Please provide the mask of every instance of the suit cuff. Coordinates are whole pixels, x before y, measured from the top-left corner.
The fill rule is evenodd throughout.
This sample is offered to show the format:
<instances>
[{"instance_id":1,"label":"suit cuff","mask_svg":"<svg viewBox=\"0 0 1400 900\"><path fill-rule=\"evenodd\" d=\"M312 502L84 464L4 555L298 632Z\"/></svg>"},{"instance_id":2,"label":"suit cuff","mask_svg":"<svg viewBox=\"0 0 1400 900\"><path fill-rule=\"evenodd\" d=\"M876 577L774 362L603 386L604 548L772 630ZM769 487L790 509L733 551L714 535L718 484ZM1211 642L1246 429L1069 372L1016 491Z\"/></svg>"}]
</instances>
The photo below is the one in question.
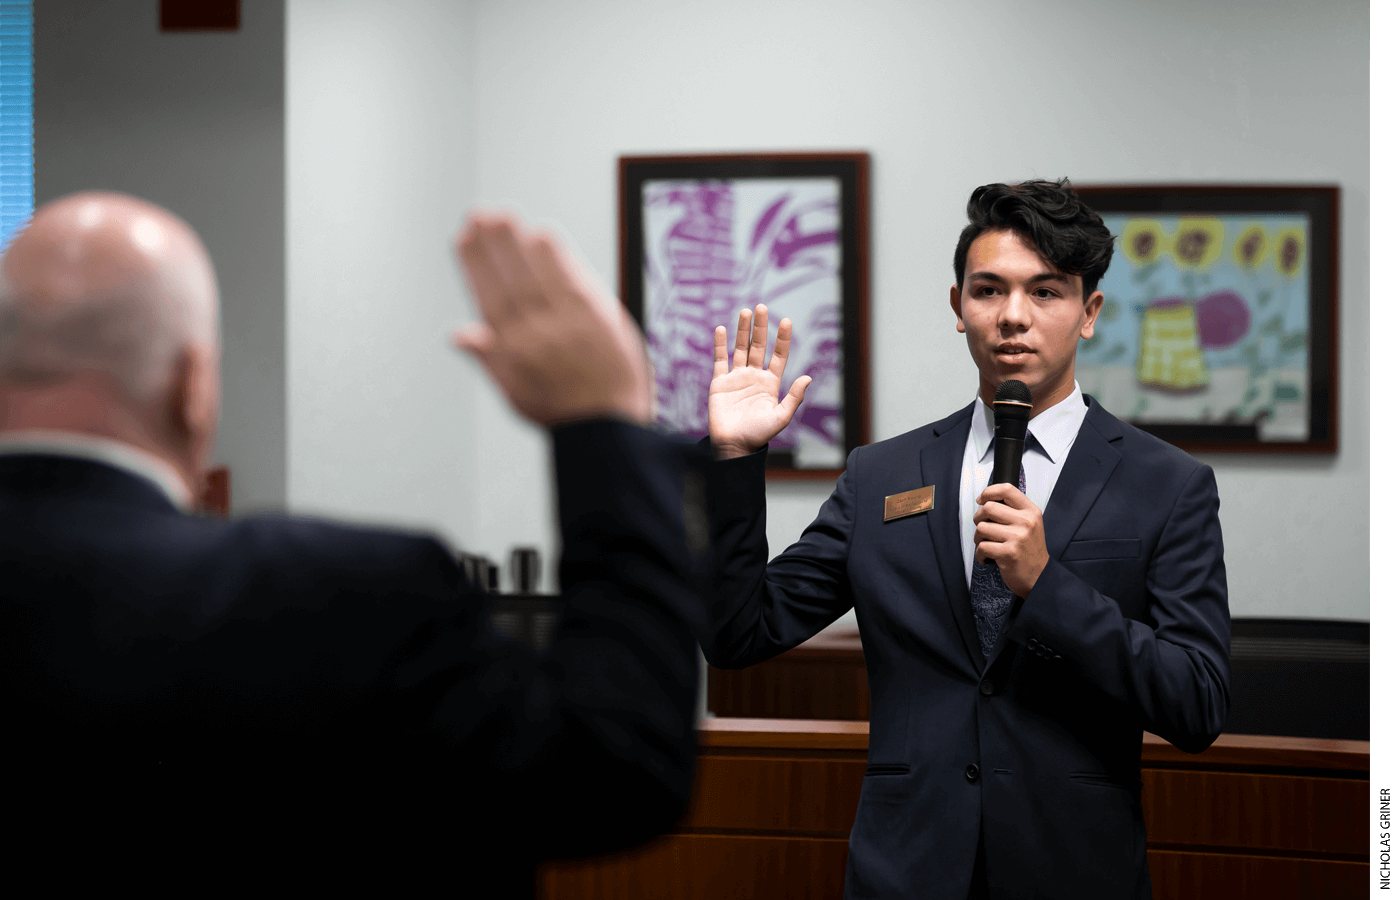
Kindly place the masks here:
<instances>
[{"instance_id":1,"label":"suit cuff","mask_svg":"<svg viewBox=\"0 0 1400 900\"><path fill-rule=\"evenodd\" d=\"M1050 559L1025 600L1018 600L1006 633L1007 639L1033 648L1042 647L1050 654L1062 653L1060 649L1075 645L1087 626L1086 616L1093 615L1093 589L1057 560ZM1086 591L1090 596L1086 605L1085 599Z\"/></svg>"}]
</instances>

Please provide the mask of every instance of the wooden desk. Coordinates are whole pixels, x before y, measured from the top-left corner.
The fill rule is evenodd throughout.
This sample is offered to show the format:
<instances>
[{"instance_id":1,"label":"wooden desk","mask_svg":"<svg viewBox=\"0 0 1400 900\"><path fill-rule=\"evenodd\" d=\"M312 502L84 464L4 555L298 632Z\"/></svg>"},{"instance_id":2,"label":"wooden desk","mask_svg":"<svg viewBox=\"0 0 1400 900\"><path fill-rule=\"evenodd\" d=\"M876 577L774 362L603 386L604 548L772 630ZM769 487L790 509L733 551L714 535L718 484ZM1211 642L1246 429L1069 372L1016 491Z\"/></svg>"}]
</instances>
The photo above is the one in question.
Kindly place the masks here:
<instances>
[{"instance_id":1,"label":"wooden desk","mask_svg":"<svg viewBox=\"0 0 1400 900\"><path fill-rule=\"evenodd\" d=\"M710 719L701 731L694 792L689 813L672 833L634 851L588 860L548 864L538 874L538 896L550 900L762 898L841 898L849 830L853 823L866 761L867 721ZM1369 743L1224 735L1205 753L1189 756L1152 735L1144 738L1143 801L1155 898L1330 898L1364 896L1366 888Z\"/></svg>"},{"instance_id":2,"label":"wooden desk","mask_svg":"<svg viewBox=\"0 0 1400 900\"><path fill-rule=\"evenodd\" d=\"M1369 735L1369 626L1365 623L1322 621L1232 619L1230 719L1224 729L1233 734L1287 734L1319 738L1365 740ZM868 682L859 630L852 627L831 627L794 648L767 661L742 670L708 669L709 708L716 716L812 719L868 719L870 707Z\"/></svg>"}]
</instances>

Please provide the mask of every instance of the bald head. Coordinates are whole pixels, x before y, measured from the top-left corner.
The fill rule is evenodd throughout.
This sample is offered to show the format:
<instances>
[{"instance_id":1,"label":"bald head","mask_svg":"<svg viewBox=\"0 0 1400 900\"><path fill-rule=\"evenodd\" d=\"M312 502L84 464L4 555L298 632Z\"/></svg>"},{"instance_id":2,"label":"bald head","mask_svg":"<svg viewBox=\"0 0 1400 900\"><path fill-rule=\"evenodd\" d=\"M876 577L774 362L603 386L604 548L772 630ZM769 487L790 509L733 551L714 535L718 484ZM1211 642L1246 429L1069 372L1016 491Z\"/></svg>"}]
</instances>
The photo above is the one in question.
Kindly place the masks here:
<instances>
[{"instance_id":1,"label":"bald head","mask_svg":"<svg viewBox=\"0 0 1400 900\"><path fill-rule=\"evenodd\" d=\"M218 295L212 267L200 239L184 221L158 206L124 194L88 192L63 197L40 208L0 259L0 431L55 429L120 440L173 461L194 485L213 437L218 412Z\"/></svg>"},{"instance_id":2,"label":"bald head","mask_svg":"<svg viewBox=\"0 0 1400 900\"><path fill-rule=\"evenodd\" d=\"M0 381L33 384L62 380L84 371L104 373L134 400L150 400L167 385L171 368L183 347L192 343L214 348L217 343L217 296L213 273L201 241L186 223L162 208L130 196L110 193L81 193L59 199L38 210L29 226L16 237L0 264Z\"/></svg>"}]
</instances>

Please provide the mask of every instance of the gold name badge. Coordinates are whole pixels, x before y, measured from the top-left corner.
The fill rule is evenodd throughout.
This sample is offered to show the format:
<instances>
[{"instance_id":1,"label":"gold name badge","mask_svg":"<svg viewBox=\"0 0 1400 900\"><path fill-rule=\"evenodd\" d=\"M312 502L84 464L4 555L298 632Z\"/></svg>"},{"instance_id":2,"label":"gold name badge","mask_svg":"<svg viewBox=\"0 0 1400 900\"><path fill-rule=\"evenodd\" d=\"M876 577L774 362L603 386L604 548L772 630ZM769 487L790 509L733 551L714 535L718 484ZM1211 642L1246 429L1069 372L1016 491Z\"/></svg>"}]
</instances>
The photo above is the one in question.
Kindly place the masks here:
<instances>
[{"instance_id":1,"label":"gold name badge","mask_svg":"<svg viewBox=\"0 0 1400 900\"><path fill-rule=\"evenodd\" d=\"M884 522L932 510L934 502L934 486L930 485L925 487L897 494L886 496L884 506Z\"/></svg>"}]
</instances>

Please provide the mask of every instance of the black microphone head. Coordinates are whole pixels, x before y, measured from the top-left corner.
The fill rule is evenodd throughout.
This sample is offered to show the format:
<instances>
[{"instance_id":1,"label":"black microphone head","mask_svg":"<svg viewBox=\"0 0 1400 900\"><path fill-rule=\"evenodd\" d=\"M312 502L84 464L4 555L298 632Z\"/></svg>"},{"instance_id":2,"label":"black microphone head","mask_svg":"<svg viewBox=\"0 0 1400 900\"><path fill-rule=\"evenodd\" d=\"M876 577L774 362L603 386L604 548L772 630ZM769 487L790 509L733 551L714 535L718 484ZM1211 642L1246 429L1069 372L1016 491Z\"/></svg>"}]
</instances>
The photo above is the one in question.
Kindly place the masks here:
<instances>
[{"instance_id":1,"label":"black microphone head","mask_svg":"<svg viewBox=\"0 0 1400 900\"><path fill-rule=\"evenodd\" d=\"M1032 405L1032 397L1029 389L1022 381L1012 379L1002 382L995 391L994 403L1007 402L1028 405Z\"/></svg>"},{"instance_id":2,"label":"black microphone head","mask_svg":"<svg viewBox=\"0 0 1400 900\"><path fill-rule=\"evenodd\" d=\"M1032 399L1028 387L1020 380L1008 380L1001 383L996 390L993 406L994 415L999 422L1005 420L1028 421L1032 405Z\"/></svg>"},{"instance_id":3,"label":"black microphone head","mask_svg":"<svg viewBox=\"0 0 1400 900\"><path fill-rule=\"evenodd\" d=\"M1007 380L1000 384L995 393L993 407L995 430L996 435L993 467L989 484L1018 483L1023 449L1032 403L1029 388L1020 380Z\"/></svg>"}]
</instances>

